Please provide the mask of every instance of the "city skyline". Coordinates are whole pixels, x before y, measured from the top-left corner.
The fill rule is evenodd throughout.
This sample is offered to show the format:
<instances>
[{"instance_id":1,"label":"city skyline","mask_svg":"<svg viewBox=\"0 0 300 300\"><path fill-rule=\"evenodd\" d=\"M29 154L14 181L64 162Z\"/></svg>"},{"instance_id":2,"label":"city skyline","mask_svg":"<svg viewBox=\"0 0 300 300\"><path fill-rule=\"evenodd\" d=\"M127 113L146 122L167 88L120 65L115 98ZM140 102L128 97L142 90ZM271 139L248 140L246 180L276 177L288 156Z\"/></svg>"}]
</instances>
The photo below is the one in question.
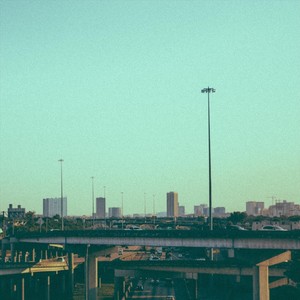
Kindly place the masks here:
<instances>
[{"instance_id":1,"label":"city skyline","mask_svg":"<svg viewBox=\"0 0 300 300\"><path fill-rule=\"evenodd\" d=\"M193 211L193 206L208 202L207 107L206 95L200 94L203 87L212 86L218 91L211 98L212 207L226 207L227 211L244 210L246 202L252 200L271 204L273 195L280 199L299 203L300 161L300 106L299 102L300 94L300 40L298 36L300 3L295 1L254 2L218 1L181 2L165 1L152 3L145 1L103 2L71 2L1 1L0 15L0 211L6 210L10 203L21 204L28 209L40 207L37 213L42 213L41 200L49 195L60 196L61 184L59 159L63 159L63 195L68 198L68 212L74 215L90 215L92 211L91 190L91 176L94 177L95 198L104 196L111 207L121 207L121 191L124 198L124 214L133 211L143 212L145 195L147 213L152 212L152 195L155 195L155 211L165 211L166 192L174 190L178 192L180 205L184 205L187 211Z\"/></svg>"},{"instance_id":2,"label":"city skyline","mask_svg":"<svg viewBox=\"0 0 300 300\"><path fill-rule=\"evenodd\" d=\"M227 210L225 206L220 206L212 207L212 212L213 216L221 217L234 212L245 212L249 215L254 215L287 216L285 217L291 216L300 215L300 204L284 199L279 199L272 195L270 204L263 201L258 201L254 200L246 201L244 209L231 211ZM178 216L187 216L191 215L198 216L209 216L209 205L205 203L197 204L195 203L192 211L186 211L185 205L179 205L178 198L178 192L171 191L166 194L166 205L164 210L155 212L154 215L159 217L164 216L173 217L174 211L176 211L173 204L177 203L178 211ZM19 202L16 208L12 208L14 204L10 203L7 209L9 215L9 210L17 212L21 211L25 215L25 210L34 212L38 215L43 215L44 217L48 217L48 210L53 211L54 208L55 213L51 213L51 217L55 215L60 215L61 210L60 206L61 198L58 197L54 198L44 198L42 206L42 213L41 213L33 208L24 208ZM102 218L120 215L121 218L122 216L122 206L116 206L112 207L106 204L106 198L102 197L96 197L96 211L94 215L90 214L90 217ZM125 217L132 217L137 216L141 218L145 216L145 212L137 211L131 211L132 212L123 215ZM67 214L67 197L63 197L64 205L64 217L71 217L76 216L73 214ZM153 216L153 212L147 212L147 217ZM53 202L50 206L47 202L45 211L45 201ZM89 214L85 215L84 214L80 216L89 216Z\"/></svg>"}]
</instances>

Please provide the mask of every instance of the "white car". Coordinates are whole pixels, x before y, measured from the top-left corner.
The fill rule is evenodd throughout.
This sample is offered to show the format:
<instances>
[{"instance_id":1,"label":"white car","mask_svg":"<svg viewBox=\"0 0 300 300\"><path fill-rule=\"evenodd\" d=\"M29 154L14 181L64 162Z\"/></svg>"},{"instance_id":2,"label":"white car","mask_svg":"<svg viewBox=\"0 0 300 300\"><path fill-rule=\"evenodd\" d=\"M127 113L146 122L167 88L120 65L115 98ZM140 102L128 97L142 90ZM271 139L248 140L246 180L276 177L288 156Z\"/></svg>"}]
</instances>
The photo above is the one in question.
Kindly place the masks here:
<instances>
[{"instance_id":1,"label":"white car","mask_svg":"<svg viewBox=\"0 0 300 300\"><path fill-rule=\"evenodd\" d=\"M156 256L150 256L149 260L153 261L157 261L161 259L160 258Z\"/></svg>"},{"instance_id":2,"label":"white car","mask_svg":"<svg viewBox=\"0 0 300 300\"><path fill-rule=\"evenodd\" d=\"M287 229L285 229L277 225L266 225L264 226L258 230L262 231L287 231Z\"/></svg>"}]
</instances>

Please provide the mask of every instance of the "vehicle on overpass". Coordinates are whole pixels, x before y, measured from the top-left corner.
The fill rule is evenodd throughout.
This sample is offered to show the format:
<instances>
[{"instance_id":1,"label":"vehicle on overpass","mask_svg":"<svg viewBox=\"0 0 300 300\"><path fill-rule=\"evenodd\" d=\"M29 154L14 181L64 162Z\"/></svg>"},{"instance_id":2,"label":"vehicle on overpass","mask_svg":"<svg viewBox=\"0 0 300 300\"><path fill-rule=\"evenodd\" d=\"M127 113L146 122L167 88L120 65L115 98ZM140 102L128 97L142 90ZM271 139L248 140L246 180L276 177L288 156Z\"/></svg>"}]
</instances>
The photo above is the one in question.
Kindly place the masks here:
<instances>
[{"instance_id":1,"label":"vehicle on overpass","mask_svg":"<svg viewBox=\"0 0 300 300\"><path fill-rule=\"evenodd\" d=\"M264 226L258 230L262 231L287 231L287 229L285 229L277 225L266 225Z\"/></svg>"},{"instance_id":2,"label":"vehicle on overpass","mask_svg":"<svg viewBox=\"0 0 300 300\"><path fill-rule=\"evenodd\" d=\"M239 225L230 225L226 227L227 230L234 231L243 231L248 230L243 227Z\"/></svg>"}]
</instances>

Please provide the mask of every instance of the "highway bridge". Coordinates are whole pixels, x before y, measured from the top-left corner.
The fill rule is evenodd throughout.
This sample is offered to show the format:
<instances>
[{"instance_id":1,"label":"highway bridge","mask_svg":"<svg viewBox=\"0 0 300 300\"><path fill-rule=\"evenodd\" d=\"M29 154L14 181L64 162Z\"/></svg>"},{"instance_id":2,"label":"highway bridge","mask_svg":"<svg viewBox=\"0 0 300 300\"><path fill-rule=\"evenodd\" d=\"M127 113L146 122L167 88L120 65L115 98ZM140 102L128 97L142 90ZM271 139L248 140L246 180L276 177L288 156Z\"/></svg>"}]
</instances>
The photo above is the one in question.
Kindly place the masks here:
<instances>
[{"instance_id":1,"label":"highway bridge","mask_svg":"<svg viewBox=\"0 0 300 300\"><path fill-rule=\"evenodd\" d=\"M107 246L126 245L154 246L171 247L187 247L210 248L235 249L267 249L290 250L300 250L300 230L294 231L280 231L276 232L260 231L228 231L224 230L212 231L180 230L81 230L79 231L57 231L41 233L28 233L18 234L10 238L10 243L21 243L50 244L52 243L64 245L103 245Z\"/></svg>"},{"instance_id":2,"label":"highway bridge","mask_svg":"<svg viewBox=\"0 0 300 300\"><path fill-rule=\"evenodd\" d=\"M202 265L197 268L191 267L189 270L183 266L173 265L168 266L160 264L156 266L158 270L180 270L195 273L216 273L216 269L222 270L228 274L234 274L240 271L239 276L248 274L253 277L253 299L269 300L269 272L276 272L268 268L272 265L284 262L291 259L291 252L285 250L291 250L296 251L300 249L300 231L265 232L263 231L236 231L232 232L223 230L217 231L177 230L83 230L79 231L58 231L39 233L19 233L14 236L5 238L1 246L9 244L14 250L20 247L29 247L46 246L52 244L62 245L65 250L75 252L85 250L86 272L88 278L86 278L87 289L89 292L88 299L92 300L96 299L96 289L98 281L98 265L99 249L104 249L102 247L124 245L131 246L183 247L208 248L213 248L226 249L232 253L234 258L234 251L239 249L274 250L280 250L283 254L243 269L245 273L241 273L241 266L233 267L225 269L219 266L217 262L215 267ZM156 269L148 264L148 266L140 266L141 268L150 270ZM170 264L179 264L176 262L167 262ZM278 276L283 275L282 271Z\"/></svg>"}]
</instances>

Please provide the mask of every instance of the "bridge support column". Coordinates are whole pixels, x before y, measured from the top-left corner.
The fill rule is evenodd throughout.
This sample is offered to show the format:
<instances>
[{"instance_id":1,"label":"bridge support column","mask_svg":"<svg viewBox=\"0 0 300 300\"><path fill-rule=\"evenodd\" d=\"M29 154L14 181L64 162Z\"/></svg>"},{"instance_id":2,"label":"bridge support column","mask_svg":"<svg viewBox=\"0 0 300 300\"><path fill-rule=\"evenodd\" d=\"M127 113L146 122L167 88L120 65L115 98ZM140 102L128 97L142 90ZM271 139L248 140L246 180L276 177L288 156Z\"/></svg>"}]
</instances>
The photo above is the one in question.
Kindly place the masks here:
<instances>
[{"instance_id":1,"label":"bridge support column","mask_svg":"<svg viewBox=\"0 0 300 300\"><path fill-rule=\"evenodd\" d=\"M192 298L194 299L198 299L199 295L198 284L199 274L197 273L185 273L185 278L190 280L190 284L192 287L192 291L193 293Z\"/></svg>"},{"instance_id":2,"label":"bridge support column","mask_svg":"<svg viewBox=\"0 0 300 300\"><path fill-rule=\"evenodd\" d=\"M258 277L259 281L258 287L259 295L259 300L269 300L270 298L269 285L269 266L270 266L291 260L291 251L287 251L257 264L258 270ZM256 297L255 280L255 275L253 277L253 299L255 299L256 300L255 295ZM256 274L257 272L253 273Z\"/></svg>"},{"instance_id":3,"label":"bridge support column","mask_svg":"<svg viewBox=\"0 0 300 300\"><path fill-rule=\"evenodd\" d=\"M72 299L74 290L74 254L72 253L68 253L68 268L67 285L67 293L68 293L67 297L68 299Z\"/></svg>"},{"instance_id":4,"label":"bridge support column","mask_svg":"<svg viewBox=\"0 0 300 300\"><path fill-rule=\"evenodd\" d=\"M253 277L252 277L253 295L252 299L255 300L259 300L259 270L257 266L253 267Z\"/></svg>"},{"instance_id":5,"label":"bridge support column","mask_svg":"<svg viewBox=\"0 0 300 300\"><path fill-rule=\"evenodd\" d=\"M269 288L269 273L268 266L267 266L261 265L263 266L259 266L259 299L262 300L268 300L270 299Z\"/></svg>"},{"instance_id":6,"label":"bridge support column","mask_svg":"<svg viewBox=\"0 0 300 300\"><path fill-rule=\"evenodd\" d=\"M86 299L91 300L95 300L97 299L97 295L98 275L98 265L97 256L98 252L94 252L90 251L89 246L89 244L87 247L85 261L85 289Z\"/></svg>"},{"instance_id":7,"label":"bridge support column","mask_svg":"<svg viewBox=\"0 0 300 300\"><path fill-rule=\"evenodd\" d=\"M6 256L7 249L8 249L9 242L5 237L3 240L2 238L1 249L2 259L4 260Z\"/></svg>"},{"instance_id":8,"label":"bridge support column","mask_svg":"<svg viewBox=\"0 0 300 300\"><path fill-rule=\"evenodd\" d=\"M20 286L21 290L21 300L25 300L25 279L23 276L21 279L21 288Z\"/></svg>"},{"instance_id":9,"label":"bridge support column","mask_svg":"<svg viewBox=\"0 0 300 300\"><path fill-rule=\"evenodd\" d=\"M235 256L235 249L230 249L226 250L228 251L228 258L234 258Z\"/></svg>"},{"instance_id":10,"label":"bridge support column","mask_svg":"<svg viewBox=\"0 0 300 300\"><path fill-rule=\"evenodd\" d=\"M14 243L10 243L10 248L11 262L16 262L16 252Z\"/></svg>"},{"instance_id":11,"label":"bridge support column","mask_svg":"<svg viewBox=\"0 0 300 300\"><path fill-rule=\"evenodd\" d=\"M124 283L123 277L115 277L114 280L114 300L119 300L121 299L121 295L123 288L123 281Z\"/></svg>"},{"instance_id":12,"label":"bridge support column","mask_svg":"<svg viewBox=\"0 0 300 300\"><path fill-rule=\"evenodd\" d=\"M200 299L201 285L201 280L202 278L200 277L204 275L199 273L197 274L196 285L196 292L195 292L196 294L195 299Z\"/></svg>"},{"instance_id":13,"label":"bridge support column","mask_svg":"<svg viewBox=\"0 0 300 300\"><path fill-rule=\"evenodd\" d=\"M36 261L36 252L34 247L31 252L31 261L34 262Z\"/></svg>"},{"instance_id":14,"label":"bridge support column","mask_svg":"<svg viewBox=\"0 0 300 300\"><path fill-rule=\"evenodd\" d=\"M97 256L96 256L92 254L92 255L89 256L88 266L89 264L89 275L88 273L89 278L88 283L89 281L89 300L96 300L97 298L97 294L98 276L98 265Z\"/></svg>"},{"instance_id":15,"label":"bridge support column","mask_svg":"<svg viewBox=\"0 0 300 300\"><path fill-rule=\"evenodd\" d=\"M50 286L51 282L50 275L47 275L45 279L45 300L50 300L50 290L51 284Z\"/></svg>"}]
</instances>

